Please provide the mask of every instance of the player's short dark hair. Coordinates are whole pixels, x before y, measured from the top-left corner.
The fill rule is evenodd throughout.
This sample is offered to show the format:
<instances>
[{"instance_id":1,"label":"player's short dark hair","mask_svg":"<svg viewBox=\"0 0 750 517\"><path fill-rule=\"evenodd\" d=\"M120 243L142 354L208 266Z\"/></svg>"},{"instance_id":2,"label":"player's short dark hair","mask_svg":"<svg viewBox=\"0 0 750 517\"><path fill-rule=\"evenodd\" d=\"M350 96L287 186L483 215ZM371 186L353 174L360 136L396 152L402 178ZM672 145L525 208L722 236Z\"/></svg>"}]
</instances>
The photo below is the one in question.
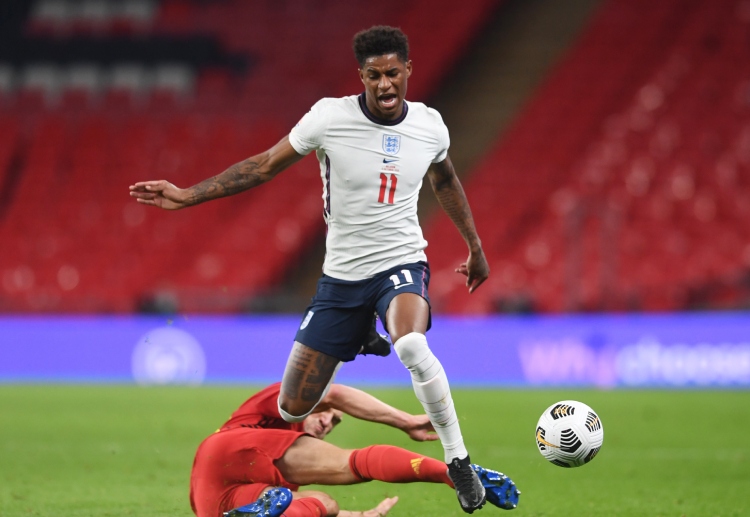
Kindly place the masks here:
<instances>
[{"instance_id":1,"label":"player's short dark hair","mask_svg":"<svg viewBox=\"0 0 750 517\"><path fill-rule=\"evenodd\" d=\"M407 37L400 29L388 26L379 25L359 32L353 37L353 48L355 56L360 66L364 66L366 59L370 57L396 53L401 62L408 62L409 45Z\"/></svg>"}]
</instances>

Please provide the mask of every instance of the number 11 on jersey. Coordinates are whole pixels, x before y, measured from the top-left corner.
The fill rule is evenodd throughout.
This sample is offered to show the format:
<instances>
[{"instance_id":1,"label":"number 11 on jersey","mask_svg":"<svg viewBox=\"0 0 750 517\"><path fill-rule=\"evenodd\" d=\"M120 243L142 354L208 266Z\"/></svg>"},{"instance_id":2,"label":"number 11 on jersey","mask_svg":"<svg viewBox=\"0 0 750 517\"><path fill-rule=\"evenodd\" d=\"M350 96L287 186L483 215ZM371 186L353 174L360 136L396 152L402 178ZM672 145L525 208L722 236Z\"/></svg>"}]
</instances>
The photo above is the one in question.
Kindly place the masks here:
<instances>
[{"instance_id":1,"label":"number 11 on jersey","mask_svg":"<svg viewBox=\"0 0 750 517\"><path fill-rule=\"evenodd\" d=\"M393 204L397 183L397 176L393 174L380 173L380 186L378 202L381 203ZM386 189L388 193L388 197L386 202Z\"/></svg>"}]
</instances>

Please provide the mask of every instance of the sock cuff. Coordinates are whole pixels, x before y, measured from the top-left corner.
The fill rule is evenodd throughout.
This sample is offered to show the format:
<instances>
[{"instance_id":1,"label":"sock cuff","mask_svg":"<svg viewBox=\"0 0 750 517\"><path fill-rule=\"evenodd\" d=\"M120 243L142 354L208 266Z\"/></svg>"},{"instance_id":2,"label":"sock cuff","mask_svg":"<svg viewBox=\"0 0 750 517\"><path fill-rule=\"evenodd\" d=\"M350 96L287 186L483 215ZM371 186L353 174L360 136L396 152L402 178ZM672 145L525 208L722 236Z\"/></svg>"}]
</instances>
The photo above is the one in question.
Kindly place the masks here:
<instances>
[{"instance_id":1,"label":"sock cuff","mask_svg":"<svg viewBox=\"0 0 750 517\"><path fill-rule=\"evenodd\" d=\"M280 400L281 396L280 394L277 400L277 407L280 415L284 421L291 423L297 423L301 422L311 414L320 403L328 394L335 379L336 375L344 363L339 361L328 383L324 389L318 400L308 412L299 416L292 415L281 408Z\"/></svg>"},{"instance_id":2,"label":"sock cuff","mask_svg":"<svg viewBox=\"0 0 750 517\"><path fill-rule=\"evenodd\" d=\"M426 335L418 332L412 332L407 334L406 334L393 343L394 348L401 346L405 344L413 341L417 341L427 343Z\"/></svg>"},{"instance_id":3,"label":"sock cuff","mask_svg":"<svg viewBox=\"0 0 750 517\"><path fill-rule=\"evenodd\" d=\"M306 515L317 517L323 517L328 515L328 510L324 504L318 499L314 497L305 497L303 498L294 500L291 505L304 506L307 511ZM282 516L287 515L286 511Z\"/></svg>"},{"instance_id":4,"label":"sock cuff","mask_svg":"<svg viewBox=\"0 0 750 517\"><path fill-rule=\"evenodd\" d=\"M307 413L300 416L291 415L291 414L282 409L280 403L280 399L277 399L277 407L280 415L284 421L291 423L298 423L303 421L313 412L314 408Z\"/></svg>"}]
</instances>

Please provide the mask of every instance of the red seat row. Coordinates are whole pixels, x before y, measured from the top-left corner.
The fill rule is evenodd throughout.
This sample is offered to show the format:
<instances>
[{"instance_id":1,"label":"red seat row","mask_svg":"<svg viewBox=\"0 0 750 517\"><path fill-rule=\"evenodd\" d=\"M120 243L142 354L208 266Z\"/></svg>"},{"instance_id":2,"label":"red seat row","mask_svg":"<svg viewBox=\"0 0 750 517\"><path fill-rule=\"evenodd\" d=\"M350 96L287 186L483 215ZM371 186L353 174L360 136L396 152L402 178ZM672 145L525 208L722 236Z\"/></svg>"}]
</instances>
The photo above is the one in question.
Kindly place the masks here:
<instances>
[{"instance_id":1,"label":"red seat row","mask_svg":"<svg viewBox=\"0 0 750 517\"><path fill-rule=\"evenodd\" d=\"M200 71L197 94L186 103L151 102L138 107L108 102L83 106L0 105L0 200L7 201L0 214L0 311L93 312L128 312L161 299L177 300L178 310L203 312L241 310L252 297L281 282L312 242L324 233L320 176L317 163L310 157L262 187L239 196L173 213L139 205L127 195L128 185L139 180L165 178L181 187L193 184L277 142L319 97L361 92L350 44L353 33L374 23L395 20L408 32L419 69L409 96L421 100L436 90L443 73L456 61L497 0L471 0L458 7L444 0L379 3L377 17L347 1L295 2L229 0L218 4L165 0L149 30L165 33L206 32L219 36L226 46L253 56L257 64L246 78L227 78L221 70ZM436 9L456 15L441 17L419 14Z\"/></svg>"},{"instance_id":2,"label":"red seat row","mask_svg":"<svg viewBox=\"0 0 750 517\"><path fill-rule=\"evenodd\" d=\"M493 272L488 285L469 297L451 269L466 257L457 233L446 239L447 218L438 216L427 231L428 251L438 281L447 283L432 298L437 309L462 313L502 310L668 310L727 305L727 292L734 290L734 303L741 307L750 293L742 282L750 268L750 67L750 49L747 45L749 15L746 4L737 0L685 1L610 0L601 8L575 46L542 87L512 127L472 174L466 188ZM722 298L713 300L709 286L722 285Z\"/></svg>"}]
</instances>

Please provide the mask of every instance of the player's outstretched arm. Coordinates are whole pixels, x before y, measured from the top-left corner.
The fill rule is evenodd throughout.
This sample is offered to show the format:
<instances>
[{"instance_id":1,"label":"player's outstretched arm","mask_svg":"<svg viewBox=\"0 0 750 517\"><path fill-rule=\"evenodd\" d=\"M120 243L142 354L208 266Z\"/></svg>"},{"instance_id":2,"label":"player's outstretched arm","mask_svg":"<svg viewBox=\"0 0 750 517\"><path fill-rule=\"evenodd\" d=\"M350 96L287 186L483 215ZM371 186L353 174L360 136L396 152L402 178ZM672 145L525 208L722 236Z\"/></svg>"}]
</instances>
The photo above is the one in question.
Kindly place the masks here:
<instances>
[{"instance_id":1,"label":"player's outstretched arm","mask_svg":"<svg viewBox=\"0 0 750 517\"><path fill-rule=\"evenodd\" d=\"M170 210L175 210L199 204L211 200L239 193L271 180L276 175L303 157L293 149L287 135L276 145L264 152L237 163L218 175L207 179L191 187L183 189L163 180L139 182L129 187L130 195L140 203Z\"/></svg>"},{"instance_id":2,"label":"player's outstretched arm","mask_svg":"<svg viewBox=\"0 0 750 517\"><path fill-rule=\"evenodd\" d=\"M333 384L329 392L316 409L324 410L332 407L358 419L389 425L405 432L415 441L430 441L437 440L438 436L434 433L434 429L427 415L412 415L389 405L372 396L358 389L339 384Z\"/></svg>"},{"instance_id":3,"label":"player's outstretched arm","mask_svg":"<svg viewBox=\"0 0 750 517\"><path fill-rule=\"evenodd\" d=\"M355 511L340 510L337 517L384 517L398 501L398 496L390 498L386 498L373 509L361 512Z\"/></svg>"},{"instance_id":4,"label":"player's outstretched arm","mask_svg":"<svg viewBox=\"0 0 750 517\"><path fill-rule=\"evenodd\" d=\"M466 262L461 264L455 271L467 277L466 284L470 293L477 289L489 276L489 267L478 236L467 198L448 155L444 161L431 164L427 174L434 192L440 205L456 226L467 245L469 249L469 256Z\"/></svg>"}]
</instances>

